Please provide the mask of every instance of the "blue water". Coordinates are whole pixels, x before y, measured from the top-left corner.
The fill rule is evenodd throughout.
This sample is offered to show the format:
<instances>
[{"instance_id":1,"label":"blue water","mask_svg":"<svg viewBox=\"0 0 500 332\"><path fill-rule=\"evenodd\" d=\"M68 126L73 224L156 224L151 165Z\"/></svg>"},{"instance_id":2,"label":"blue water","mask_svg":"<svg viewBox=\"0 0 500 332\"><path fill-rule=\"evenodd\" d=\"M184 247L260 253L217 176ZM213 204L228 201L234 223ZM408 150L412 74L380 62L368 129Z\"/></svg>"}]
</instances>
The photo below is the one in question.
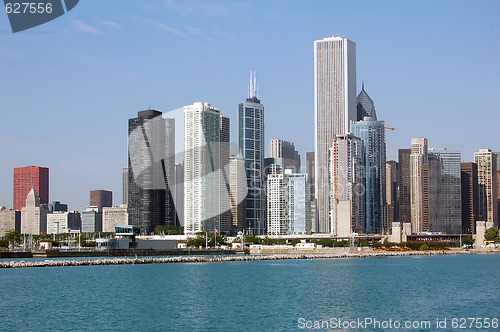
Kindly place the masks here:
<instances>
[{"instance_id":1,"label":"blue water","mask_svg":"<svg viewBox=\"0 0 500 332\"><path fill-rule=\"evenodd\" d=\"M0 270L0 329L7 331L35 331L48 330L74 331L91 330L148 331L280 331L299 330L299 319L304 318L303 322L329 321L333 318L354 320L369 317L382 321L391 319L402 321L424 320L432 322L431 329L414 330L436 330L436 318L447 319L447 330L451 330L451 319L465 317L500 318L500 255L458 255L448 256L270 261L210 263L197 263L7 269ZM365 326L363 330L384 330Z\"/></svg>"}]
</instances>

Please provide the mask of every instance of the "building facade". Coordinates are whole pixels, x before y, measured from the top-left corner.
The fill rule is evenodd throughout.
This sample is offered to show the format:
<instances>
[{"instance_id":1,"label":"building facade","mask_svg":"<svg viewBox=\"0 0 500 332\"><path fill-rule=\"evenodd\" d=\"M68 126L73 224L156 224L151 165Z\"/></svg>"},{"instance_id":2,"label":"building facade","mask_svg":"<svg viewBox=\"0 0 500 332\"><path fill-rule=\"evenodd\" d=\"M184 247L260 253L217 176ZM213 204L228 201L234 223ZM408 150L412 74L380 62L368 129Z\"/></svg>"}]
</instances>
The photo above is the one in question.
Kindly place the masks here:
<instances>
[{"instance_id":1,"label":"building facade","mask_svg":"<svg viewBox=\"0 0 500 332\"><path fill-rule=\"evenodd\" d=\"M278 173L270 173L267 178L267 231L269 235L284 235L289 233L288 223L289 218L288 211L288 200L287 181L282 172Z\"/></svg>"},{"instance_id":2,"label":"building facade","mask_svg":"<svg viewBox=\"0 0 500 332\"><path fill-rule=\"evenodd\" d=\"M478 173L478 191L479 213L479 220L489 222L493 222L494 227L498 227L498 219L497 212L498 214L497 183L496 171L497 167L496 163L497 161L496 155L488 149L480 149L479 152L474 152L474 158L477 165Z\"/></svg>"},{"instance_id":3,"label":"building facade","mask_svg":"<svg viewBox=\"0 0 500 332\"><path fill-rule=\"evenodd\" d=\"M338 236L350 236L352 232L363 233L366 231L365 224L365 177L364 167L365 157L363 143L360 138L348 133L347 135L337 135L330 150L330 207L330 216L332 233Z\"/></svg>"},{"instance_id":4,"label":"building facade","mask_svg":"<svg viewBox=\"0 0 500 332\"><path fill-rule=\"evenodd\" d=\"M47 228L47 215L49 212L46 206L40 204L40 199L33 185L32 188L28 194L26 198L25 206L21 208L21 234L30 234L35 235L42 234L46 234Z\"/></svg>"},{"instance_id":5,"label":"building facade","mask_svg":"<svg viewBox=\"0 0 500 332\"><path fill-rule=\"evenodd\" d=\"M185 219L184 228L185 234L190 235L204 231L215 232L221 229L221 180L223 180L221 166L221 150L220 137L221 119L220 110L207 103L198 102L184 107L185 126L184 131L184 145L185 149L184 162L184 215Z\"/></svg>"},{"instance_id":6,"label":"building facade","mask_svg":"<svg viewBox=\"0 0 500 332\"><path fill-rule=\"evenodd\" d=\"M364 211L365 219L365 233L381 233L385 231L386 211L386 166L385 122L370 117L366 117L362 120L352 124L351 128L353 135L360 138L364 147L364 167L365 173L364 177L365 199L365 207Z\"/></svg>"},{"instance_id":7,"label":"building facade","mask_svg":"<svg viewBox=\"0 0 500 332\"><path fill-rule=\"evenodd\" d=\"M27 196L33 186L40 197L40 204L49 204L49 169L44 167L34 166L29 166L25 167L14 168L13 183L13 210L20 210L25 206Z\"/></svg>"},{"instance_id":8,"label":"building facade","mask_svg":"<svg viewBox=\"0 0 500 332\"><path fill-rule=\"evenodd\" d=\"M170 226L176 226L175 210L169 186L174 180L175 142L175 119L163 118L161 112L153 110L138 111L138 117L129 119L129 156L128 179L128 208L130 225L140 226L145 233L152 233L155 227L163 225Z\"/></svg>"},{"instance_id":9,"label":"building facade","mask_svg":"<svg viewBox=\"0 0 500 332\"><path fill-rule=\"evenodd\" d=\"M329 213L330 204L329 199L330 193L329 182L329 150L335 136L349 133L350 122L357 120L356 97L356 44L344 37L333 36L314 41L314 86L315 120L315 196L317 203L316 208L318 219L319 232L326 233L331 233Z\"/></svg>"},{"instance_id":10,"label":"building facade","mask_svg":"<svg viewBox=\"0 0 500 332\"><path fill-rule=\"evenodd\" d=\"M127 225L128 221L128 216L127 205L123 204L119 206L107 207L102 208L102 232L115 232L115 225Z\"/></svg>"},{"instance_id":11,"label":"building facade","mask_svg":"<svg viewBox=\"0 0 500 332\"><path fill-rule=\"evenodd\" d=\"M478 185L477 164L470 162L461 162L461 190L462 222L462 234L476 234L476 221L478 221L479 216Z\"/></svg>"},{"instance_id":12,"label":"building facade","mask_svg":"<svg viewBox=\"0 0 500 332\"><path fill-rule=\"evenodd\" d=\"M301 169L301 161L300 156L298 152L295 148L294 143L278 139L271 139L270 142L270 158L283 158L284 166L285 168L292 169L294 173L300 173Z\"/></svg>"},{"instance_id":13,"label":"building facade","mask_svg":"<svg viewBox=\"0 0 500 332\"><path fill-rule=\"evenodd\" d=\"M81 224L82 222L81 230L83 233L98 232L102 232L102 211L96 206L89 206L86 210L81 213Z\"/></svg>"},{"instance_id":14,"label":"building facade","mask_svg":"<svg viewBox=\"0 0 500 332\"><path fill-rule=\"evenodd\" d=\"M423 226L422 230L426 232L441 232L449 234L461 234L462 230L462 217L461 213L462 209L461 198L461 155L459 151L445 150L435 150L433 149L428 151L428 162L424 164L422 169L423 191Z\"/></svg>"},{"instance_id":15,"label":"building facade","mask_svg":"<svg viewBox=\"0 0 500 332\"><path fill-rule=\"evenodd\" d=\"M287 184L288 200L287 199L288 205L287 209L288 211L288 234L311 234L312 228L311 211L310 188L310 181L307 173L293 173L290 169L285 171L285 175Z\"/></svg>"},{"instance_id":16,"label":"building facade","mask_svg":"<svg viewBox=\"0 0 500 332\"><path fill-rule=\"evenodd\" d=\"M239 123L238 127L239 133L239 147L242 154L245 159L247 176L247 182L248 192L246 200L246 223L245 228L255 234L266 234L266 193L264 171L264 106L257 97L256 78L251 76L250 79L250 91L249 96L244 103L239 104Z\"/></svg>"},{"instance_id":17,"label":"building facade","mask_svg":"<svg viewBox=\"0 0 500 332\"><path fill-rule=\"evenodd\" d=\"M175 163L175 189L172 191L175 210L179 226L184 228L184 165L181 163Z\"/></svg>"},{"instance_id":18,"label":"building facade","mask_svg":"<svg viewBox=\"0 0 500 332\"><path fill-rule=\"evenodd\" d=\"M0 209L0 237L4 236L9 232L14 230L20 232L21 230L21 212L19 211L7 209L3 205Z\"/></svg>"},{"instance_id":19,"label":"building facade","mask_svg":"<svg viewBox=\"0 0 500 332\"><path fill-rule=\"evenodd\" d=\"M47 234L55 234L68 233L72 230L81 230L81 216L78 211L64 212L60 211L56 211L47 215Z\"/></svg>"},{"instance_id":20,"label":"building facade","mask_svg":"<svg viewBox=\"0 0 500 332\"><path fill-rule=\"evenodd\" d=\"M94 191L90 191L90 206L98 206L99 209L102 209L104 207L109 207L113 206L112 192L111 191L103 190L92 190Z\"/></svg>"},{"instance_id":21,"label":"building facade","mask_svg":"<svg viewBox=\"0 0 500 332\"><path fill-rule=\"evenodd\" d=\"M398 193L397 191L398 198L398 216L397 221L403 223L411 223L411 165L410 161L411 149L398 149Z\"/></svg>"},{"instance_id":22,"label":"building facade","mask_svg":"<svg viewBox=\"0 0 500 332\"><path fill-rule=\"evenodd\" d=\"M122 204L128 204L128 168L123 168L122 171Z\"/></svg>"},{"instance_id":23,"label":"building facade","mask_svg":"<svg viewBox=\"0 0 500 332\"><path fill-rule=\"evenodd\" d=\"M220 114L220 177L221 175L220 184L220 226L219 233L226 234L230 234L231 224L231 209L232 207L230 197L230 166L229 162L230 154L230 121L229 117Z\"/></svg>"},{"instance_id":24,"label":"building facade","mask_svg":"<svg viewBox=\"0 0 500 332\"><path fill-rule=\"evenodd\" d=\"M410 203L411 215L412 233L416 234L423 231L423 188L422 165L427 163L427 138L412 138L411 143L410 166L411 179L410 188Z\"/></svg>"},{"instance_id":25,"label":"building facade","mask_svg":"<svg viewBox=\"0 0 500 332\"><path fill-rule=\"evenodd\" d=\"M397 183L398 175L398 163L395 161L387 161L386 164L386 217L385 230L392 230L392 223L398 221L398 208L399 206L397 198L398 182Z\"/></svg>"},{"instance_id":26,"label":"building facade","mask_svg":"<svg viewBox=\"0 0 500 332\"><path fill-rule=\"evenodd\" d=\"M246 224L246 197L248 192L247 188L246 169L245 160L241 156L231 155L230 158L230 191L232 222L231 228L236 231L240 231L244 229Z\"/></svg>"}]
</instances>

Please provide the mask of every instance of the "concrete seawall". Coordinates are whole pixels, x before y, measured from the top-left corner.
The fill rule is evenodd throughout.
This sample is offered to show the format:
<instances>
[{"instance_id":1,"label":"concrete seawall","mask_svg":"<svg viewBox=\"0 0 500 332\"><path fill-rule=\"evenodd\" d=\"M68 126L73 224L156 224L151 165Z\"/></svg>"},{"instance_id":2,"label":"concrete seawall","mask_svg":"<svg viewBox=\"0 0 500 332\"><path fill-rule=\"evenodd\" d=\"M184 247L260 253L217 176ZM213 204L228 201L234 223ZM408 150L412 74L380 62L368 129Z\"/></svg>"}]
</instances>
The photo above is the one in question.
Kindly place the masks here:
<instances>
[{"instance_id":1,"label":"concrete seawall","mask_svg":"<svg viewBox=\"0 0 500 332\"><path fill-rule=\"evenodd\" d=\"M212 262L250 261L271 260L310 259L356 258L379 257L394 257L417 256L470 254L470 251L409 251L407 252L345 252L333 254L281 254L257 256L253 255L212 256L187 256L165 257L133 257L92 259L55 260L33 261L10 261L0 262L0 268L50 267L73 266L117 265L150 264L181 263Z\"/></svg>"}]
</instances>

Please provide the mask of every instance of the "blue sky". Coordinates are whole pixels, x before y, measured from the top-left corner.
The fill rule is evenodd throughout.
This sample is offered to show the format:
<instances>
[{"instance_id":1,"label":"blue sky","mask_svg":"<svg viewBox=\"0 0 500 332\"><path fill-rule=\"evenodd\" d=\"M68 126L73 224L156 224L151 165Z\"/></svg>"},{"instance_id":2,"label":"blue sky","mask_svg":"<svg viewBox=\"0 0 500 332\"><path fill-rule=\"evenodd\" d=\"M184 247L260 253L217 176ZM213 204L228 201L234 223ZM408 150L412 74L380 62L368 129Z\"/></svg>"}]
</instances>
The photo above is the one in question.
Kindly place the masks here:
<instances>
[{"instance_id":1,"label":"blue sky","mask_svg":"<svg viewBox=\"0 0 500 332\"><path fill-rule=\"evenodd\" d=\"M462 150L462 160L473 161L473 152L485 147L500 152L498 103L496 99L500 90L500 1L399 1L242 1L82 0L73 10L58 19L24 32L12 33L5 13L0 12L0 110L2 126L0 132L0 204L12 208L12 175L14 167L36 165L50 167L50 199L68 203L70 209L82 210L88 203L90 189L113 190L115 204L121 203L121 168L127 166L127 134L128 118L149 107L165 112L199 101L209 102L231 118L231 140L237 143L237 105L246 98L250 70L256 70L260 98L265 107L266 145L273 137L295 142L304 161L306 152L314 148L313 40L340 34L357 44L357 84L359 92L362 80L375 103L378 117L396 130L387 132L387 158L397 160L397 149L409 147L411 137L428 137L430 147Z\"/></svg>"}]
</instances>

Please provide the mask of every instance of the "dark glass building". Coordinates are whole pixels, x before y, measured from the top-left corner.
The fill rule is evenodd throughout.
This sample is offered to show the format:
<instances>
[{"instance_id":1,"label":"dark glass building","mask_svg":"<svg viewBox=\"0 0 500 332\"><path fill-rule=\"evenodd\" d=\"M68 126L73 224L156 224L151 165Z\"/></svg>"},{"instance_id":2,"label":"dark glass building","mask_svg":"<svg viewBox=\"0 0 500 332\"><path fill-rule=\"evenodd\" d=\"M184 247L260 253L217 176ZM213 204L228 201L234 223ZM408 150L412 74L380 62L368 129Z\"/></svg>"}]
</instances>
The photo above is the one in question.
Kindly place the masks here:
<instances>
[{"instance_id":1,"label":"dark glass building","mask_svg":"<svg viewBox=\"0 0 500 332\"><path fill-rule=\"evenodd\" d=\"M251 79L251 85L249 98L243 103L239 104L239 146L245 160L247 179L248 192L246 200L246 219L245 228L249 229L252 233L261 235L266 233L267 222L266 221L266 194L264 172L264 107L260 102L256 94L256 81Z\"/></svg>"},{"instance_id":2,"label":"dark glass building","mask_svg":"<svg viewBox=\"0 0 500 332\"><path fill-rule=\"evenodd\" d=\"M461 179L461 155L459 151L443 150L428 150L428 163L424 164L422 169L423 185L423 230L433 232L441 232L449 234L459 234L462 232Z\"/></svg>"},{"instance_id":3,"label":"dark glass building","mask_svg":"<svg viewBox=\"0 0 500 332\"><path fill-rule=\"evenodd\" d=\"M129 120L129 125L128 192L128 202L129 224L141 227L143 232L148 233L153 232L156 226L177 226L173 200L169 188L169 182L173 183L175 174L174 170L175 154L175 124L174 119L163 118L161 112L153 110L138 111L138 116Z\"/></svg>"}]
</instances>

